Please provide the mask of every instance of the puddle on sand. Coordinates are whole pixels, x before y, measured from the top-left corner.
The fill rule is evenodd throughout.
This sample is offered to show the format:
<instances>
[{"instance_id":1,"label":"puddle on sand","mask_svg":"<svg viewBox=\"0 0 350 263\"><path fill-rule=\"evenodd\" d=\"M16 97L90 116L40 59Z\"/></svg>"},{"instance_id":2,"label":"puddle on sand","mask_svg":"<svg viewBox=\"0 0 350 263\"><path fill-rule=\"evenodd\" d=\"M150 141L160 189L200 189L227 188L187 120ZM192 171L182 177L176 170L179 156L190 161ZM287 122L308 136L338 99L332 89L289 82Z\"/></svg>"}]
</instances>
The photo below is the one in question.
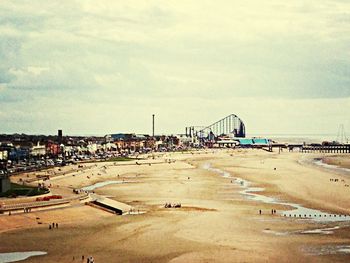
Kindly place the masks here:
<instances>
[{"instance_id":1,"label":"puddle on sand","mask_svg":"<svg viewBox=\"0 0 350 263\"><path fill-rule=\"evenodd\" d=\"M306 234L325 235L329 235L334 233L334 230L340 229L340 226L334 226L336 227L319 228L315 229L303 230L290 231L280 232L269 229L265 229L262 231L263 233L272 234L278 236L284 236L294 234Z\"/></svg>"},{"instance_id":2,"label":"puddle on sand","mask_svg":"<svg viewBox=\"0 0 350 263\"><path fill-rule=\"evenodd\" d=\"M24 260L29 258L29 257L46 255L47 253L48 252L38 251L29 251L27 252L14 252L4 253L0 253L0 262L4 263L11 262L15 262Z\"/></svg>"},{"instance_id":3,"label":"puddle on sand","mask_svg":"<svg viewBox=\"0 0 350 263\"><path fill-rule=\"evenodd\" d=\"M348 168L340 167L336 165L331 165L324 162L323 161L323 160L319 158L315 158L317 159L314 159L314 164L318 165L319 166L323 167L327 169L335 170L345 172L350 173L350 169Z\"/></svg>"},{"instance_id":4,"label":"puddle on sand","mask_svg":"<svg viewBox=\"0 0 350 263\"><path fill-rule=\"evenodd\" d=\"M332 234L335 232L332 230L336 230L340 228L339 226L334 226L336 227L328 228L324 228L314 229L302 231L299 233L304 234L320 234L327 235Z\"/></svg>"},{"instance_id":5,"label":"puddle on sand","mask_svg":"<svg viewBox=\"0 0 350 263\"><path fill-rule=\"evenodd\" d=\"M81 188L81 190L86 191L92 191L98 188L99 188L109 185L114 184L118 184L131 183L131 181L124 181L118 180L120 181L107 181L101 182L88 186Z\"/></svg>"},{"instance_id":6,"label":"puddle on sand","mask_svg":"<svg viewBox=\"0 0 350 263\"><path fill-rule=\"evenodd\" d=\"M325 245L327 246L313 247L308 247L303 249L304 252L310 255L318 256L323 255L345 254L350 254L350 245Z\"/></svg>"},{"instance_id":7,"label":"puddle on sand","mask_svg":"<svg viewBox=\"0 0 350 263\"><path fill-rule=\"evenodd\" d=\"M266 229L262 231L263 233L272 234L278 236L285 236L291 234L288 232L280 232L268 229Z\"/></svg>"},{"instance_id":8,"label":"puddle on sand","mask_svg":"<svg viewBox=\"0 0 350 263\"><path fill-rule=\"evenodd\" d=\"M280 205L293 207L293 210L284 211L280 216L286 217L303 219L307 219L319 222L333 222L350 221L350 215L340 215L325 213L319 210L304 207L298 204L285 202L279 200L275 198L269 197L257 193L264 191L264 188L256 187L250 187L251 182L240 178L234 177L229 173L221 170L217 168L213 168L210 164L204 164L203 168L210 171L215 172L226 178L232 178L235 183L245 189L239 192L248 198L248 199L265 203L272 204L276 204Z\"/></svg>"}]
</instances>

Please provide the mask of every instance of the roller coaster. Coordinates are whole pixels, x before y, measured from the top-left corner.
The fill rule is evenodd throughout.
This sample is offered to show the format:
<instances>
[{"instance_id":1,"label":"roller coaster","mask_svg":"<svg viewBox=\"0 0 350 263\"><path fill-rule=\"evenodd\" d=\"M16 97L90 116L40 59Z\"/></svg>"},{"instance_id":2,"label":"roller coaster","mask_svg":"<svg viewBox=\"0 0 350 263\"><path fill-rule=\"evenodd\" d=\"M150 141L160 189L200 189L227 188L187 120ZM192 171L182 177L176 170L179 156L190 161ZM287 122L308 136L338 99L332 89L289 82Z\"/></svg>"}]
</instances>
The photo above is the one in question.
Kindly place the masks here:
<instances>
[{"instance_id":1,"label":"roller coaster","mask_svg":"<svg viewBox=\"0 0 350 263\"><path fill-rule=\"evenodd\" d=\"M231 114L219 120L208 126L192 126L186 127L186 136L199 139L201 142L206 141L214 141L217 137L224 136L244 138L246 135L245 125L241 119L235 114Z\"/></svg>"}]
</instances>

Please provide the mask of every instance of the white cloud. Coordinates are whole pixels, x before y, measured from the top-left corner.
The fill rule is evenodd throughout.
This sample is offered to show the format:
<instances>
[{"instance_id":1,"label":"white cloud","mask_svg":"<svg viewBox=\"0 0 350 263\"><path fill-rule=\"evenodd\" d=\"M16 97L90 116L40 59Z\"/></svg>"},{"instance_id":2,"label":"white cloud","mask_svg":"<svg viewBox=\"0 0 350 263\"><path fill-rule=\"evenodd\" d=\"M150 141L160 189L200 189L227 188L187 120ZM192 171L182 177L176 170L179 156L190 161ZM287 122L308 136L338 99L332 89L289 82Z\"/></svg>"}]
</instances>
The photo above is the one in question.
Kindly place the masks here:
<instances>
[{"instance_id":1,"label":"white cloud","mask_svg":"<svg viewBox=\"0 0 350 263\"><path fill-rule=\"evenodd\" d=\"M244 1L174 1L132 1L124 2L102 1L38 1L3 1L0 5L0 100L2 104L1 127L0 132L50 132L60 126L73 133L98 133L135 130L147 132L149 127L148 117L153 113L159 114L159 129L164 132L181 131L183 126L198 123L207 124L230 113L235 113L247 120L248 131L288 132L292 129L305 132L327 129L331 133L339 123L346 123L349 115L350 79L350 59L349 55L350 33L350 3L343 1L267 1L252 0ZM298 119L299 125L291 125L290 119Z\"/></svg>"}]
</instances>

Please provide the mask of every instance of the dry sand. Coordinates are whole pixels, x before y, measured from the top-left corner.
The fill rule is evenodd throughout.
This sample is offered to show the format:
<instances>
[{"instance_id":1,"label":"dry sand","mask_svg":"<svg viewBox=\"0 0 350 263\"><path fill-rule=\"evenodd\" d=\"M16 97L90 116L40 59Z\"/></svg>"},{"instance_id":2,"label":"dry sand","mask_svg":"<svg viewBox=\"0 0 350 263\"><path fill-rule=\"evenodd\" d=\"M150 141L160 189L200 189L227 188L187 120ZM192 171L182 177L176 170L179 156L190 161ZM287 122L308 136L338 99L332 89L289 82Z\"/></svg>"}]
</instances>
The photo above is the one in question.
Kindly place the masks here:
<instances>
[{"instance_id":1,"label":"dry sand","mask_svg":"<svg viewBox=\"0 0 350 263\"><path fill-rule=\"evenodd\" d=\"M0 252L25 251L47 251L48 255L30 258L25 262L79 262L82 255L92 255L96 262L349 262L350 254L335 252L336 247L342 245L350 245L349 223L315 223L309 220L291 219L280 216L280 212L291 207L268 204L250 200L241 194L240 186L231 182L232 178L224 178L217 173L203 168L207 164L252 182L254 186L267 188L263 194L292 202L296 202L308 207L339 214L350 214L349 188L343 185L350 182L350 176L335 174L306 162L318 155L294 153L271 153L260 150L215 150L182 154L178 153L166 154L159 158L142 161L143 165L135 165L134 161L116 165L109 163L87 164L88 169L80 170L76 167L64 167L61 174L49 181L53 184L52 192L71 196L72 189L108 180L124 180L123 184L110 185L94 190L99 194L126 203L146 212L145 214L116 216L101 210L75 202L69 207L9 216L0 216ZM329 235L312 234L301 234L305 230L336 227ZM165 202L182 203L182 208L163 208ZM59 229L48 230L48 222L59 222ZM339 178L339 183L330 182L330 178ZM277 209L277 215L271 215L271 209ZM164 159L175 161L168 164ZM262 209L262 216L257 212Z\"/></svg>"}]
</instances>

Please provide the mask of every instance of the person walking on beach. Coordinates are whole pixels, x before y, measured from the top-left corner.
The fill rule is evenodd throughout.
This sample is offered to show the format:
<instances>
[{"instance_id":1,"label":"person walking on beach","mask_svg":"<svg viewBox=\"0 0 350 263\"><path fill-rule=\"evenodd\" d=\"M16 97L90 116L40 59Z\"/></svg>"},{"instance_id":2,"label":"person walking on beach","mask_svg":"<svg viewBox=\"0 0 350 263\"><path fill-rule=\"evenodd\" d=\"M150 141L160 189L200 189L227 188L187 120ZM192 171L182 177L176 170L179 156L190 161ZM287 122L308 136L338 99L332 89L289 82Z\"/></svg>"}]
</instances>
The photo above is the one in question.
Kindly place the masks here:
<instances>
[{"instance_id":1,"label":"person walking on beach","mask_svg":"<svg viewBox=\"0 0 350 263\"><path fill-rule=\"evenodd\" d=\"M259 212L260 216L262 213L262 211L260 209Z\"/></svg>"}]
</instances>

